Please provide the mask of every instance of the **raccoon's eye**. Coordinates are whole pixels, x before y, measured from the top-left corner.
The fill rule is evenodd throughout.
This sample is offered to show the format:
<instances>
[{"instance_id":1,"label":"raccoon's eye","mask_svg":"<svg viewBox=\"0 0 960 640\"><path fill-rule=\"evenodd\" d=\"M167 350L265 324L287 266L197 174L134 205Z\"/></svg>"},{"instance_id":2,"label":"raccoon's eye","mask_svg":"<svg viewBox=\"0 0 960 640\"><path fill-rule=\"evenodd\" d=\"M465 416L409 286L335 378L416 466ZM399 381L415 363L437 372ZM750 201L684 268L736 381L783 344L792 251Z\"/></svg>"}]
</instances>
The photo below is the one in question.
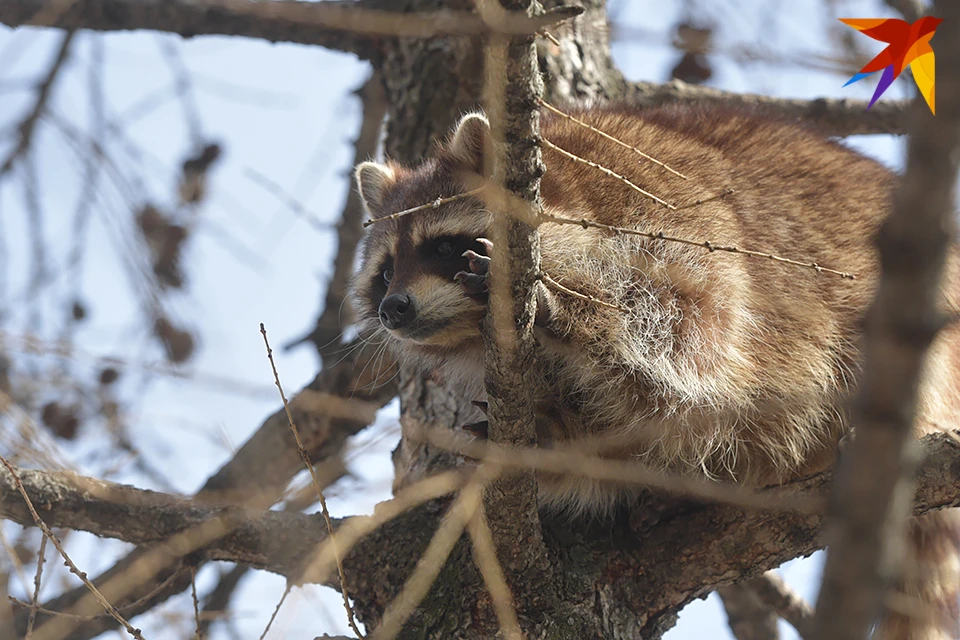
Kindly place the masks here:
<instances>
[{"instance_id":1,"label":"raccoon's eye","mask_svg":"<svg viewBox=\"0 0 960 640\"><path fill-rule=\"evenodd\" d=\"M389 284L394 274L393 269L389 268L385 268L382 273L383 279L386 284Z\"/></svg>"},{"instance_id":2,"label":"raccoon's eye","mask_svg":"<svg viewBox=\"0 0 960 640\"><path fill-rule=\"evenodd\" d=\"M436 255L440 258L448 258L452 255L454 250L451 242L445 241L438 244L435 250Z\"/></svg>"}]
</instances>

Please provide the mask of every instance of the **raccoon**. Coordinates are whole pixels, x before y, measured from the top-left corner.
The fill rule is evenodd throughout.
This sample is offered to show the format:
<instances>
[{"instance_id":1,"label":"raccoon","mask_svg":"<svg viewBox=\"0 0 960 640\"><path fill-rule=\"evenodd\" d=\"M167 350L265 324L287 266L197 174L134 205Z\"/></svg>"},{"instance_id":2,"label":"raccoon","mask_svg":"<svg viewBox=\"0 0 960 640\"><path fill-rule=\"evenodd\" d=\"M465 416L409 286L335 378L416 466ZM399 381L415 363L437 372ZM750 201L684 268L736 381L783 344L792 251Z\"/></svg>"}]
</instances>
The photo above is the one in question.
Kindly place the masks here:
<instances>
[{"instance_id":1,"label":"raccoon","mask_svg":"<svg viewBox=\"0 0 960 640\"><path fill-rule=\"evenodd\" d=\"M571 119L546 110L540 114L545 172L540 185L544 212L554 216L767 252L854 274L852 279L784 263L586 226L545 223L540 226L542 272L549 277L537 283L535 396L539 445L572 448L600 456L635 459L657 469L757 487L782 483L830 467L848 423L846 402L857 383L862 316L873 295L880 269L873 238L888 209L897 177L886 168L811 129L758 110L674 105L642 110L621 104L572 110L572 116L626 144L617 144ZM362 330L381 335L402 361L437 372L470 400L485 401L481 323L486 311L490 245L484 240L494 215L478 198L466 197L371 226L351 292ZM469 114L420 167L365 162L354 173L364 205L373 219L467 191L483 171L490 126L483 114ZM918 436L960 422L960 352L956 329L942 333L931 350L920 395ZM623 489L580 478L545 474L538 477L543 504L577 511L602 512L624 498ZM958 575L956 542L934 560L945 589L955 600ZM923 539L923 531L956 530L952 513L917 519L913 538ZM915 581L904 588L919 593L925 588Z\"/></svg>"}]
</instances>

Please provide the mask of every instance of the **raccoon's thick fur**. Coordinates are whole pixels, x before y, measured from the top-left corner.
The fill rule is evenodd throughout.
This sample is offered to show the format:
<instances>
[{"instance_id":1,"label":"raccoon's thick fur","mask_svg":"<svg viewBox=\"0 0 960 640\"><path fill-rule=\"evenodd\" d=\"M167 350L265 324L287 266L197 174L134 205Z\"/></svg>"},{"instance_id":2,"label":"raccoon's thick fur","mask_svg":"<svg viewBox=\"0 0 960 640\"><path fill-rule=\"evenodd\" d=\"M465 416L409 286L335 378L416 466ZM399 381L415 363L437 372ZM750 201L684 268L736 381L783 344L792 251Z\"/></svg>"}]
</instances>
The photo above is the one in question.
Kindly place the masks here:
<instances>
[{"instance_id":1,"label":"raccoon's thick fur","mask_svg":"<svg viewBox=\"0 0 960 640\"><path fill-rule=\"evenodd\" d=\"M566 287L622 308L618 310L538 284L536 397L540 446L570 447L604 456L635 459L662 470L761 486L785 482L830 466L847 423L846 402L857 383L862 316L874 293L879 269L873 238L890 205L896 176L879 164L807 128L758 111L679 106L648 109L612 106L572 111L572 115L657 159L670 170L559 115L541 113L542 137L577 157L605 166L669 205L664 205L606 173L545 146L541 194L547 214L771 253L855 274L854 280L776 261L572 225L540 225L542 271ZM479 199L465 198L371 226L353 288L355 306L365 331L381 333L399 358L439 372L471 400L484 400L482 343L478 327L486 311L484 242L492 217ZM368 214L376 218L467 191L481 172L489 125L481 114L465 116L449 139L418 168L363 162L355 173ZM920 396L919 435L960 423L960 342L954 328L940 335L930 353ZM543 502L594 512L609 507L621 494L607 485L576 478L544 475L539 478ZM946 606L957 597L957 544L954 536L938 559L939 593L914 580L903 588ZM922 540L924 531L956 531L951 514L935 514L917 520L913 539ZM888 623L888 638L955 637L939 623L922 632ZM957 280L952 276L942 289L953 292Z\"/></svg>"}]
</instances>

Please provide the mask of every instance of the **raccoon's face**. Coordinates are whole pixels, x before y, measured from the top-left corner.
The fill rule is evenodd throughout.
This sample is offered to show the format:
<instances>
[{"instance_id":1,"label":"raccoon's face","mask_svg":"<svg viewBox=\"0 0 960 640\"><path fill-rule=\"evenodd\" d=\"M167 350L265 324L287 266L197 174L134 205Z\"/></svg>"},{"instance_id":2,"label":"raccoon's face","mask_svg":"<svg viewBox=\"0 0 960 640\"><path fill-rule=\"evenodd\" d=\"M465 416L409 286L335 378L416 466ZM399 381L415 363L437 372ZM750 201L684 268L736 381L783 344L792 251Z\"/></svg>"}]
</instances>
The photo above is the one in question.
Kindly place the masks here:
<instances>
[{"instance_id":1,"label":"raccoon's face","mask_svg":"<svg viewBox=\"0 0 960 640\"><path fill-rule=\"evenodd\" d=\"M362 325L368 331L382 331L397 347L427 355L441 355L481 343L479 325L485 314L486 294L470 295L454 278L458 272L469 270L468 261L462 254L469 249L485 256L486 248L476 239L487 235L490 217L481 200L464 198L453 202L393 219L380 221L370 227L363 248L360 269L353 281L351 289L354 305ZM372 218L376 219L464 192L463 176L477 167L486 120L479 116L468 116L436 158L415 169L407 169L393 164L363 163L356 169L356 178L365 208Z\"/></svg>"}]
</instances>

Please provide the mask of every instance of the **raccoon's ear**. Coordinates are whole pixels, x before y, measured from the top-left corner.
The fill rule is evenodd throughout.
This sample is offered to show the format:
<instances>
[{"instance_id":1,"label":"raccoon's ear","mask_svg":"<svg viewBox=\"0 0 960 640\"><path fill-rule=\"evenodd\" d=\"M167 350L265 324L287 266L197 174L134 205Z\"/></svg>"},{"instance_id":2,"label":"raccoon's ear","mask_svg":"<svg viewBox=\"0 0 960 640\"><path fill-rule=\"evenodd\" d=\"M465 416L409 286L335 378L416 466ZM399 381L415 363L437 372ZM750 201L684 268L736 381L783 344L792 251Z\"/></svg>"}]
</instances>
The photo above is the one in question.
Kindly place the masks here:
<instances>
[{"instance_id":1,"label":"raccoon's ear","mask_svg":"<svg viewBox=\"0 0 960 640\"><path fill-rule=\"evenodd\" d=\"M479 113L472 113L463 117L452 134L448 148L449 153L459 162L467 168L479 174L484 172L484 160L485 146L490 135L490 123L484 115Z\"/></svg>"},{"instance_id":2,"label":"raccoon's ear","mask_svg":"<svg viewBox=\"0 0 960 640\"><path fill-rule=\"evenodd\" d=\"M389 166L373 162L363 162L356 167L355 176L360 195L367 210L373 218L382 215L382 197L385 191L395 180L395 173Z\"/></svg>"}]
</instances>

